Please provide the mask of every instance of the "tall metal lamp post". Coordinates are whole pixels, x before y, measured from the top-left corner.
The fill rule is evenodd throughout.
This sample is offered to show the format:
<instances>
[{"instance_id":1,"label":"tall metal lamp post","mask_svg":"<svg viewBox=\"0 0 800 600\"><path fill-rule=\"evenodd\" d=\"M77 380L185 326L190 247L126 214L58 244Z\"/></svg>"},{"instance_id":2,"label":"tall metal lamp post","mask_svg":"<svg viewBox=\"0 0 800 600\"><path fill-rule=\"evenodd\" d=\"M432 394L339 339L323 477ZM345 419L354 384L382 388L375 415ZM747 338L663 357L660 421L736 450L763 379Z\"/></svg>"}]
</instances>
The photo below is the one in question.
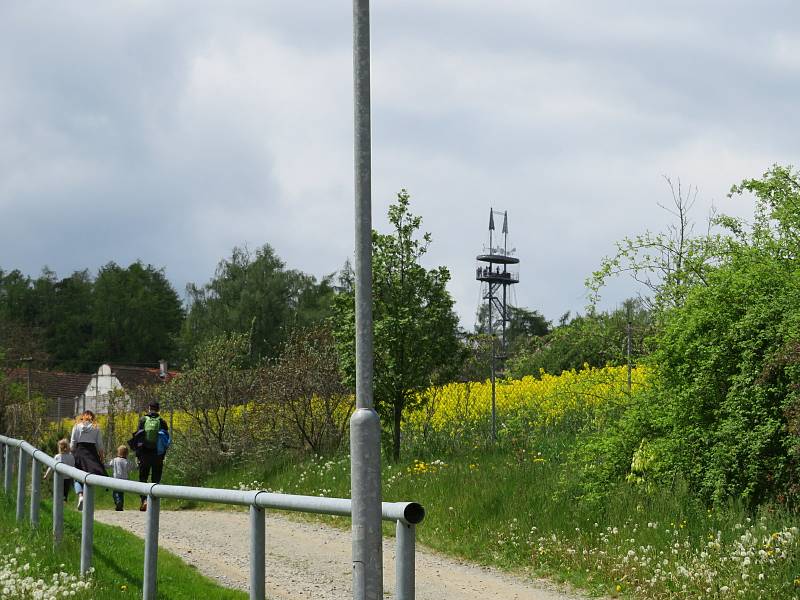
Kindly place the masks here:
<instances>
[{"instance_id":1,"label":"tall metal lamp post","mask_svg":"<svg viewBox=\"0 0 800 600\"><path fill-rule=\"evenodd\" d=\"M369 0L353 0L354 126L355 186L355 312L356 346L356 408L350 420L352 525L353 600L383 600L381 496L380 419L374 408L373 395L373 347L371 221L371 165Z\"/></svg>"}]
</instances>

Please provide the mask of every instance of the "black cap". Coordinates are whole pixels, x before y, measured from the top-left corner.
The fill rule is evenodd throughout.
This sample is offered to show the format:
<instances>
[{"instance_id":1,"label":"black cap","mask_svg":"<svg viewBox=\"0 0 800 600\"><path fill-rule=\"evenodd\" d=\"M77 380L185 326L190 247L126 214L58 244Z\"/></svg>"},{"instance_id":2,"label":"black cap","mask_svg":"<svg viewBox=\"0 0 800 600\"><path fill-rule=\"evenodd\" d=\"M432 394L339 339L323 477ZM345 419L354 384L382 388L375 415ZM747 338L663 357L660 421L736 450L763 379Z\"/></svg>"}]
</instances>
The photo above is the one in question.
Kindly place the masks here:
<instances>
[{"instance_id":1,"label":"black cap","mask_svg":"<svg viewBox=\"0 0 800 600\"><path fill-rule=\"evenodd\" d=\"M160 410L160 406L159 403L154 401L155 402L150 402L148 406L152 411L156 411L156 412Z\"/></svg>"}]
</instances>

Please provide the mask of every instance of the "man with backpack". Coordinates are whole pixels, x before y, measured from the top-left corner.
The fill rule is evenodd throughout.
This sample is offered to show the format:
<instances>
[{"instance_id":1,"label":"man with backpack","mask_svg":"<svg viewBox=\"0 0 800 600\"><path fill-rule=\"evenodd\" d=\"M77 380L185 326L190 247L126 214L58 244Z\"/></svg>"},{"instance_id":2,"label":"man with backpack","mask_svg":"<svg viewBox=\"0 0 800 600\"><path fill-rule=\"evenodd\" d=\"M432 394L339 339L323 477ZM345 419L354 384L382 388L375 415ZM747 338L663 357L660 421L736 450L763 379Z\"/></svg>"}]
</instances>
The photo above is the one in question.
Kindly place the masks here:
<instances>
[{"instance_id":1,"label":"man with backpack","mask_svg":"<svg viewBox=\"0 0 800 600\"><path fill-rule=\"evenodd\" d=\"M162 477L164 457L170 442L168 425L164 419L160 417L159 412L160 407L158 402L153 401L149 405L147 414L140 418L136 432L131 441L139 463L139 482L146 482L152 474L152 483L159 483ZM147 511L147 496L141 496L140 511Z\"/></svg>"}]
</instances>

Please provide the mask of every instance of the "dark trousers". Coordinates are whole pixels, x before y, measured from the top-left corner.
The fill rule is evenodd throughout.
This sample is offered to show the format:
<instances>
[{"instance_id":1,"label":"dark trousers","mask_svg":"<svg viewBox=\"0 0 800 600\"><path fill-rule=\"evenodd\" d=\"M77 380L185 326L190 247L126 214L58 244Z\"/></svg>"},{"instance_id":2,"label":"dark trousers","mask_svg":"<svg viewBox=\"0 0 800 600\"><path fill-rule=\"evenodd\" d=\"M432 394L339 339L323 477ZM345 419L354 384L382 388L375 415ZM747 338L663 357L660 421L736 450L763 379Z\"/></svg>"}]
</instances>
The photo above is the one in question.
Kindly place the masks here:
<instances>
[{"instance_id":1,"label":"dark trousers","mask_svg":"<svg viewBox=\"0 0 800 600\"><path fill-rule=\"evenodd\" d=\"M159 455L154 451L152 452L142 452L139 456L139 482L146 482L153 472L151 481L158 484L161 480L163 468L164 455ZM146 496L141 496L142 501L146 500Z\"/></svg>"},{"instance_id":2,"label":"dark trousers","mask_svg":"<svg viewBox=\"0 0 800 600\"><path fill-rule=\"evenodd\" d=\"M112 496L117 510L122 510L124 506L124 493L119 491L112 491Z\"/></svg>"},{"instance_id":3,"label":"dark trousers","mask_svg":"<svg viewBox=\"0 0 800 600\"><path fill-rule=\"evenodd\" d=\"M66 500L67 502L70 489L73 487L73 480L71 479L66 478L64 479L63 480L63 495L65 502Z\"/></svg>"}]
</instances>

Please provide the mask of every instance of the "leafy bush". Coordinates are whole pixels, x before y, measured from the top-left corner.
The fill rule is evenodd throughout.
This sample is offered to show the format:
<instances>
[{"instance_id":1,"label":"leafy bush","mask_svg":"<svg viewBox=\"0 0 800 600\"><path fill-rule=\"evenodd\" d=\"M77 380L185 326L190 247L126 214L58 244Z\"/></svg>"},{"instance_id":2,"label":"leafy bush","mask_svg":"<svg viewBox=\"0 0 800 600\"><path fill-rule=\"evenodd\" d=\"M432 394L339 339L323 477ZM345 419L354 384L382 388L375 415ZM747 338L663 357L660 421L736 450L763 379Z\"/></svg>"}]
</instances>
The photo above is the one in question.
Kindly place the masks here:
<instances>
[{"instance_id":1,"label":"leafy bush","mask_svg":"<svg viewBox=\"0 0 800 600\"><path fill-rule=\"evenodd\" d=\"M753 506L766 501L798 502L798 385L800 366L797 349L800 336L800 184L796 173L776 166L760 180L749 180L733 188L732 195L750 191L756 195L756 216L752 226L724 216L717 220L730 234L715 239L713 267L706 264L701 277L682 289L681 302L660 312L660 328L655 338L657 349L649 360L655 375L652 394L639 397L622 416L615 438L617 447L629 453L641 444L650 456L647 477L665 482L684 475L704 499L718 502L737 497Z\"/></svg>"},{"instance_id":2,"label":"leafy bush","mask_svg":"<svg viewBox=\"0 0 800 600\"><path fill-rule=\"evenodd\" d=\"M295 447L308 448L315 454L330 454L338 449L348 430L349 418L354 406L353 397L341 381L333 337L329 328L323 325L292 331L280 359L265 371L262 384L264 400L267 410L271 411L284 426L286 444Z\"/></svg>"}]
</instances>

